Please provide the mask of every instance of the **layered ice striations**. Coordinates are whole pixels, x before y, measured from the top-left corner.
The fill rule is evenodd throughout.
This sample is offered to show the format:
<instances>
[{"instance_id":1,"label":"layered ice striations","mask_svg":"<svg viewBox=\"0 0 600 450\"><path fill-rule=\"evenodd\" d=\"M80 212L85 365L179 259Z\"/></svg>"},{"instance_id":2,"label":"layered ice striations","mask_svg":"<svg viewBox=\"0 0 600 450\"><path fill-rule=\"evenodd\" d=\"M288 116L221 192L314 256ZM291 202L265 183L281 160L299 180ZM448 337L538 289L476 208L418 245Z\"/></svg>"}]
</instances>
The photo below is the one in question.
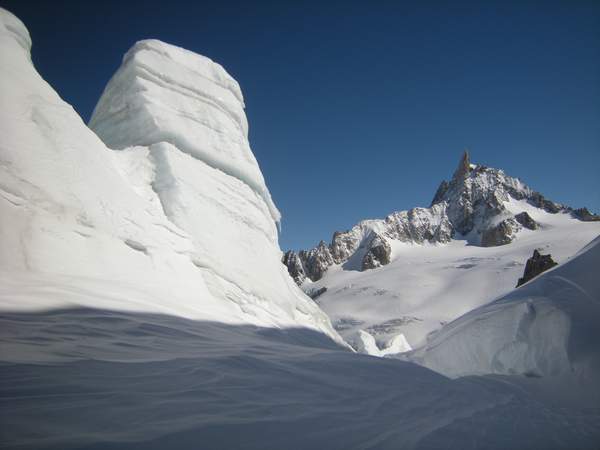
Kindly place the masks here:
<instances>
[{"instance_id":1,"label":"layered ice striations","mask_svg":"<svg viewBox=\"0 0 600 450\"><path fill-rule=\"evenodd\" d=\"M206 58L157 41L140 41L125 57L123 66L111 80L91 120L98 135L88 128L74 110L41 78L31 63L29 35L24 25L13 15L0 8L0 93L3 103L0 113L0 277L7 283L19 283L21 295L0 297L0 310L46 310L73 306L171 314L193 319L272 326L314 328L341 342L325 314L292 281L280 261L276 221L279 217L247 140L247 125L239 86L221 67Z\"/></svg>"},{"instance_id":2,"label":"layered ice striations","mask_svg":"<svg viewBox=\"0 0 600 450\"><path fill-rule=\"evenodd\" d=\"M273 219L279 221L280 215L272 200L257 162L250 148L248 140L248 126L245 114L243 97L238 84L222 67L208 58L157 40L145 40L136 43L125 55L121 66L109 82L94 111L89 125L109 148L118 149L139 145L148 146L162 142L169 143L183 152L245 183L264 200Z\"/></svg>"}]
</instances>

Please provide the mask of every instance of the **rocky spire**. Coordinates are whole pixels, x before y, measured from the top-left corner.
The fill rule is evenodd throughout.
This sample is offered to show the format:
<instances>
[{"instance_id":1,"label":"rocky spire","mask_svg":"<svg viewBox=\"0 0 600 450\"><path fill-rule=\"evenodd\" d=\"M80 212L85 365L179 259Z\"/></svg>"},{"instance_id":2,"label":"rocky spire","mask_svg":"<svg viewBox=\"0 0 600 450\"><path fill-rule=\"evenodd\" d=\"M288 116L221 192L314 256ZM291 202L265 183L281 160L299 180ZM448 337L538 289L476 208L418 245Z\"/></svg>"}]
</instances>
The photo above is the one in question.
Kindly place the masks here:
<instances>
[{"instance_id":1,"label":"rocky spire","mask_svg":"<svg viewBox=\"0 0 600 450\"><path fill-rule=\"evenodd\" d=\"M453 180L463 180L468 174L470 170L470 163L469 154L467 149L465 149L462 156L458 166L453 176Z\"/></svg>"}]
</instances>

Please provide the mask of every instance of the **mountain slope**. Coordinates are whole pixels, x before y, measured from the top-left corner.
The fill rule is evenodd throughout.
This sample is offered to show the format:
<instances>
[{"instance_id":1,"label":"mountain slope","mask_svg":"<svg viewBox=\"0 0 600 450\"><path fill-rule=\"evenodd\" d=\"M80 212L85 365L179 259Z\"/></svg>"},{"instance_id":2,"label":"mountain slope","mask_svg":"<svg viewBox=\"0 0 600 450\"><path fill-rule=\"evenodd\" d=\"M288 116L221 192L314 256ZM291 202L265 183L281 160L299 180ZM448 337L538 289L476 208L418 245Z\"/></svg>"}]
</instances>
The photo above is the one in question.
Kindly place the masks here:
<instances>
[{"instance_id":1,"label":"mountain slope","mask_svg":"<svg viewBox=\"0 0 600 450\"><path fill-rule=\"evenodd\" d=\"M561 264L600 233L598 217L584 209L575 209L549 201L519 180L506 175L502 170L471 164L465 152L450 182L441 183L430 208L420 208L394 213L384 219L363 221L348 231L334 233L331 245L321 243L314 249L297 253L287 252L283 260L290 274L320 305L328 314L339 332L357 349L373 354L388 353L384 348L399 339L406 339L410 347L422 346L427 335L472 309L510 291L522 275L524 264L536 248L548 253ZM380 348L366 345L373 335Z\"/></svg>"},{"instance_id":2,"label":"mountain slope","mask_svg":"<svg viewBox=\"0 0 600 450\"><path fill-rule=\"evenodd\" d=\"M600 368L600 355L598 351L600 336L597 325L600 320L600 284L596 271L600 264L600 236L571 259L490 303L471 311L445 326L427 341L424 346L408 355L410 359L452 377L479 374L515 374L539 377L576 377L580 383L589 381L596 390L588 390L588 395L594 397L596 403L600 404L600 383L595 376Z\"/></svg>"},{"instance_id":3,"label":"mountain slope","mask_svg":"<svg viewBox=\"0 0 600 450\"><path fill-rule=\"evenodd\" d=\"M98 137L36 72L30 58L31 42L26 27L10 13L0 9L0 58L7 62L0 67L0 95L3 100L0 117L0 271L7 280L30 280L31 292L47 283L53 290L85 292L89 295L27 295L2 299L1 309L38 310L80 304L96 307L174 314L185 317L234 323L251 323L269 326L305 326L316 328L339 340L324 313L293 284L280 263L281 253L277 241L278 213L269 196L262 175L248 145L241 93L234 80L218 65L208 59L158 41L142 41L134 46L105 92L92 120L108 143L121 144L129 137L132 147L110 150ZM93 304L93 291L115 293L108 303ZM186 146L188 139L212 144L198 149ZM196 90L183 96L178 92L193 84ZM140 133L149 140L139 142Z\"/></svg>"}]
</instances>

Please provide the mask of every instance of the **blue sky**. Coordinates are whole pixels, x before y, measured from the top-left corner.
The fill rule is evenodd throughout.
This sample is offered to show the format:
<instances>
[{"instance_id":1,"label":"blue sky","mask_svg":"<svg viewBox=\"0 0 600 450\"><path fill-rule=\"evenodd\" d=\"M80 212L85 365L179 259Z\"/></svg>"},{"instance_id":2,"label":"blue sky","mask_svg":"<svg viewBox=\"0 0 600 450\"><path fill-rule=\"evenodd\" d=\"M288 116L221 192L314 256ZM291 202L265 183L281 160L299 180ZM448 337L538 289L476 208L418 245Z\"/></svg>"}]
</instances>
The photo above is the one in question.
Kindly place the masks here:
<instances>
[{"instance_id":1,"label":"blue sky","mask_svg":"<svg viewBox=\"0 0 600 450\"><path fill-rule=\"evenodd\" d=\"M464 147L470 148L473 161L504 169L555 201L600 212L600 1L406 2L188 2L134 2L0 1L0 5L21 17L33 36L33 62L44 77L87 121L96 102L125 51L138 39L155 38L207 55L224 66L239 81L245 96L252 146L274 198L283 215L281 248L304 248L331 238L332 231L347 229L361 219L382 217L393 211L428 205L441 179L450 177Z\"/></svg>"}]
</instances>

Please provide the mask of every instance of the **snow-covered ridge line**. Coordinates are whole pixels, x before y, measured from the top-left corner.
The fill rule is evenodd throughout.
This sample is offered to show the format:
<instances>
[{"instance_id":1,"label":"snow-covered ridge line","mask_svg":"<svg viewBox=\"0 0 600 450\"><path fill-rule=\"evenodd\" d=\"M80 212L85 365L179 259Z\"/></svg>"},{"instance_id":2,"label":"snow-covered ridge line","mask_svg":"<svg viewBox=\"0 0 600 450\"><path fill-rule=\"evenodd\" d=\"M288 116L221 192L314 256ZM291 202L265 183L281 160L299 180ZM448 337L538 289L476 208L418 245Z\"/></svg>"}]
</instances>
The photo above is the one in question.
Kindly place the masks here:
<instances>
[{"instance_id":1,"label":"snow-covered ridge line","mask_svg":"<svg viewBox=\"0 0 600 450\"><path fill-rule=\"evenodd\" d=\"M23 48L30 58L30 54L32 43L30 35L27 29L21 20L8 11L2 9L2 20L4 27L0 28L0 33L4 33L8 32L15 41Z\"/></svg>"},{"instance_id":2,"label":"snow-covered ridge line","mask_svg":"<svg viewBox=\"0 0 600 450\"><path fill-rule=\"evenodd\" d=\"M162 142L170 143L181 151L247 184L267 205L272 220L278 222L281 216L272 199L247 139L248 124L244 111L244 102L238 83L219 65L208 58L157 40L145 40L137 43L126 53L121 66L107 85L93 113L89 125L108 147L118 150L134 146L149 146Z\"/></svg>"},{"instance_id":3,"label":"snow-covered ridge line","mask_svg":"<svg viewBox=\"0 0 600 450\"><path fill-rule=\"evenodd\" d=\"M317 247L297 253L289 250L284 256L283 261L291 275L299 285L307 278L313 281L321 279L330 266L343 264L346 269L363 271L385 265L391 261L392 241L419 244L429 243L445 244L454 239L464 239L474 245L489 247L510 244L522 229L534 230L540 227L525 209L512 210L516 207L521 208L515 201L524 201L537 211L553 214L564 213L582 221L599 221L600 217L589 212L586 208L576 209L550 201L518 179L508 176L502 170L469 163L469 155L465 151L450 182L442 181L429 208L417 207L407 211L394 212L383 219L363 220L346 232L334 232L330 245L321 241Z\"/></svg>"}]
</instances>

